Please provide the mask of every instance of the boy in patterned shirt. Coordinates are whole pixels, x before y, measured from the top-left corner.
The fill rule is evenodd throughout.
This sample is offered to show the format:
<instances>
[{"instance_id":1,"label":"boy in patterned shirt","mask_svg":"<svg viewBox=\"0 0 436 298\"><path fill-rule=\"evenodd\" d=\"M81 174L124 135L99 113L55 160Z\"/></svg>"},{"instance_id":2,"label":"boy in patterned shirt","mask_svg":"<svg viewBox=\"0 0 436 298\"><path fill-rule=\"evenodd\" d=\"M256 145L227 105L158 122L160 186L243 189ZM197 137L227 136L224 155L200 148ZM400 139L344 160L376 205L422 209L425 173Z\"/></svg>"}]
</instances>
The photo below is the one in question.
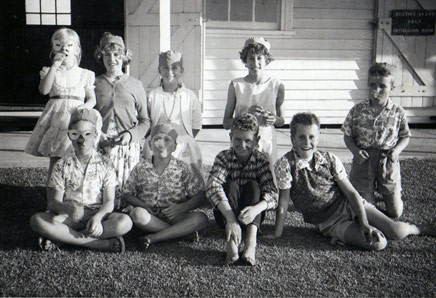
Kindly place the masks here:
<instances>
[{"instance_id":1,"label":"boy in patterned shirt","mask_svg":"<svg viewBox=\"0 0 436 298\"><path fill-rule=\"evenodd\" d=\"M411 135L403 108L392 102L389 96L394 86L392 71L392 67L384 63L375 63L368 72L369 99L354 106L347 115L341 129L344 133L344 142L353 155L353 160L350 175L350 180L354 186L365 199L371 202L375 201L374 191L377 190L382 196L386 206L386 214L392 217L399 217L403 211L403 202L401 198L401 183L399 157L400 153L407 147Z\"/></svg>"},{"instance_id":2,"label":"boy in patterned shirt","mask_svg":"<svg viewBox=\"0 0 436 298\"><path fill-rule=\"evenodd\" d=\"M204 203L204 194L203 183L200 178L192 173L188 164L172 156L177 144L176 142L178 135L175 129L169 124L159 124L152 128L150 136L150 147L153 153L151 159L142 159L132 171L126 183L124 198L126 202L134 207L129 214L136 226L148 234L140 238L140 246L145 250L153 243L183 237L193 234L195 239L199 237L197 231L204 228L208 221L207 216L202 211L192 211Z\"/></svg>"},{"instance_id":3,"label":"boy in patterned shirt","mask_svg":"<svg viewBox=\"0 0 436 298\"><path fill-rule=\"evenodd\" d=\"M256 265L255 253L257 241L257 232L267 210L275 209L277 204L277 189L275 185L267 156L255 149L259 140L259 127L256 117L250 114L242 114L233 120L230 134L231 148L221 152L216 156L207 185L206 196L214 207L214 214L217 224L226 230L227 251L225 265L234 264L239 258L238 248L241 242L241 227L246 230L245 247L241 258L244 263L252 266Z\"/></svg>"},{"instance_id":4,"label":"boy in patterned shirt","mask_svg":"<svg viewBox=\"0 0 436 298\"><path fill-rule=\"evenodd\" d=\"M49 180L48 187L47 212L41 212L33 215L30 221L32 229L40 235L39 242L41 250L54 250L61 244L68 244L108 251L123 252L125 248L122 236L132 228L132 222L128 215L114 212L115 189L118 183L116 177L115 171L110 160L95 150L101 131L102 122L100 114L95 110L80 109L74 112L71 117L68 134L74 148L75 155L63 158L56 162Z\"/></svg>"},{"instance_id":5,"label":"boy in patterned shirt","mask_svg":"<svg viewBox=\"0 0 436 298\"><path fill-rule=\"evenodd\" d=\"M387 244L387 239L392 240L402 239L409 235L423 235L436 236L436 229L430 224L416 225L392 220L373 205L365 201L355 189L349 180L342 162L333 154L317 150L320 133L320 121L313 113L299 113L294 116L290 125L293 148L275 163L275 170L279 192L279 202L276 215L275 233L267 238L276 238L281 236L290 198L294 202L295 208L303 214L304 221L315 225L318 230L326 236L332 238L332 243L341 242L369 250L383 250Z\"/></svg>"}]
</instances>

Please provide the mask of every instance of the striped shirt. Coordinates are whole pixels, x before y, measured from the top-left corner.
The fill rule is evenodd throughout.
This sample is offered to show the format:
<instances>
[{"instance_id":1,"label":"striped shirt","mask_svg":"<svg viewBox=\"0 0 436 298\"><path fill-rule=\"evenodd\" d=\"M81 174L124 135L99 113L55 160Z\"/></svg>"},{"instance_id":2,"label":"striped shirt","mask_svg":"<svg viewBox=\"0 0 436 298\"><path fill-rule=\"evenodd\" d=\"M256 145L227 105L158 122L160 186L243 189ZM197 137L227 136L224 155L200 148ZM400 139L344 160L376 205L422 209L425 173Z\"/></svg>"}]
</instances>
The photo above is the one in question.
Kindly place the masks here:
<instances>
[{"instance_id":1,"label":"striped shirt","mask_svg":"<svg viewBox=\"0 0 436 298\"><path fill-rule=\"evenodd\" d=\"M411 136L404 109L388 99L387 103L383 108L381 112L377 115L369 100L356 104L349 112L341 128L345 136L353 137L358 147L362 149L379 149L388 150L395 147L400 138L406 138Z\"/></svg>"},{"instance_id":2,"label":"striped shirt","mask_svg":"<svg viewBox=\"0 0 436 298\"><path fill-rule=\"evenodd\" d=\"M239 162L232 148L222 151L217 155L211 170L207 185L206 195L211 204L215 207L223 201L229 201L224 191L223 186L225 183L231 181L236 182L241 186L245 185L248 181L253 180L259 183L261 191L261 199L265 200L267 204L267 210L275 209L277 206L278 192L274 182L268 158L262 153L255 149L247 163L245 165Z\"/></svg>"}]
</instances>

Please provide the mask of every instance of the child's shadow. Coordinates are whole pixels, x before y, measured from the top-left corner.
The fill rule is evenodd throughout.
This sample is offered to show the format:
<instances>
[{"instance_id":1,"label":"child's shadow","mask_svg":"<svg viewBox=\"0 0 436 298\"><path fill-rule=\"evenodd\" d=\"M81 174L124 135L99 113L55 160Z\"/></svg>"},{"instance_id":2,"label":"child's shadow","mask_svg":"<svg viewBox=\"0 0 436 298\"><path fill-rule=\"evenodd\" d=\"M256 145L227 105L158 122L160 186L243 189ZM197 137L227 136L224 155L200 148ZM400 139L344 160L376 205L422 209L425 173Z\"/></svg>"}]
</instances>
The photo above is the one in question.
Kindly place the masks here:
<instances>
[{"instance_id":1,"label":"child's shadow","mask_svg":"<svg viewBox=\"0 0 436 298\"><path fill-rule=\"evenodd\" d=\"M1 195L0 204L0 250L11 250L16 248L33 249L37 249L37 236L31 229L29 223L30 218L34 213L46 211L46 188L41 186L32 187L30 186L13 186L5 184L0 184L0 191Z\"/></svg>"}]
</instances>

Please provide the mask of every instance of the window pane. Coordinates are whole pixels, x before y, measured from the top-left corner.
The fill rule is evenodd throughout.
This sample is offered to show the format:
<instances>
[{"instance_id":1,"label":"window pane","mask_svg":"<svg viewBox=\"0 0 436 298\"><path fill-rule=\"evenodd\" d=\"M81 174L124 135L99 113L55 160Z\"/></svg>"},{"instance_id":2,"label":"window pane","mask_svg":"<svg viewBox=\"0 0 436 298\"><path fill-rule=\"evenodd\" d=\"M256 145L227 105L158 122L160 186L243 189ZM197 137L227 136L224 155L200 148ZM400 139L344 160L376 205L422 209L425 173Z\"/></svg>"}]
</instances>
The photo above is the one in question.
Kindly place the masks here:
<instances>
[{"instance_id":1,"label":"window pane","mask_svg":"<svg viewBox=\"0 0 436 298\"><path fill-rule=\"evenodd\" d=\"M26 14L26 24L29 25L40 25L40 15L38 14Z\"/></svg>"},{"instance_id":2,"label":"window pane","mask_svg":"<svg viewBox=\"0 0 436 298\"><path fill-rule=\"evenodd\" d=\"M41 12L55 13L55 0L41 0Z\"/></svg>"},{"instance_id":3,"label":"window pane","mask_svg":"<svg viewBox=\"0 0 436 298\"><path fill-rule=\"evenodd\" d=\"M218 21L228 21L228 0L206 0L206 17L211 20Z\"/></svg>"},{"instance_id":4,"label":"window pane","mask_svg":"<svg viewBox=\"0 0 436 298\"><path fill-rule=\"evenodd\" d=\"M42 25L56 25L56 19L54 14L42 14Z\"/></svg>"},{"instance_id":5,"label":"window pane","mask_svg":"<svg viewBox=\"0 0 436 298\"><path fill-rule=\"evenodd\" d=\"M58 14L57 17L57 24L60 25L71 25L71 15L65 14Z\"/></svg>"},{"instance_id":6,"label":"window pane","mask_svg":"<svg viewBox=\"0 0 436 298\"><path fill-rule=\"evenodd\" d=\"M274 23L278 21L280 16L278 16L278 12L279 0L255 0L255 21L258 22L272 22Z\"/></svg>"},{"instance_id":7,"label":"window pane","mask_svg":"<svg viewBox=\"0 0 436 298\"><path fill-rule=\"evenodd\" d=\"M57 4L56 8L58 13L70 13L71 11L71 9L70 0L57 0Z\"/></svg>"},{"instance_id":8,"label":"window pane","mask_svg":"<svg viewBox=\"0 0 436 298\"><path fill-rule=\"evenodd\" d=\"M40 0L26 0L25 3L25 8L26 12L35 12L39 13L40 12L39 1Z\"/></svg>"},{"instance_id":9,"label":"window pane","mask_svg":"<svg viewBox=\"0 0 436 298\"><path fill-rule=\"evenodd\" d=\"M249 21L249 22L253 21L253 0L233 0L231 1L230 14L230 21Z\"/></svg>"}]
</instances>

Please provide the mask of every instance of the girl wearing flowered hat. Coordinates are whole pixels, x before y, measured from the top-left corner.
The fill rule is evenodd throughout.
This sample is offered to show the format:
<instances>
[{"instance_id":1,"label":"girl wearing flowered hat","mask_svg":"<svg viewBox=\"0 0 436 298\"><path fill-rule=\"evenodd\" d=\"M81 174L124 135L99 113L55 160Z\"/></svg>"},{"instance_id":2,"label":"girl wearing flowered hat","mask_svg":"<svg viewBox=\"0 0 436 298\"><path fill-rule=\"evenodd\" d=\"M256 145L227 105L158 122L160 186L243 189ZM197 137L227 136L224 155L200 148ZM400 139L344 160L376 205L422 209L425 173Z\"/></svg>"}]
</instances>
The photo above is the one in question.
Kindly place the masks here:
<instances>
[{"instance_id":1,"label":"girl wearing flowered hat","mask_svg":"<svg viewBox=\"0 0 436 298\"><path fill-rule=\"evenodd\" d=\"M132 169L139 162L141 154L140 142L142 137L147 133L150 127L150 122L146 102L146 94L142 82L128 75L123 72L123 67L131 62L131 57L130 51L126 49L123 39L119 36L106 32L101 38L94 55L97 61L105 65L106 72L96 78L96 91L97 103L96 108L101 113L103 120L103 125L102 130L103 134L100 145L104 152L110 156L116 170L118 181L116 208L120 207L120 199L122 195L125 182L126 182Z\"/></svg>"},{"instance_id":2,"label":"girl wearing flowered hat","mask_svg":"<svg viewBox=\"0 0 436 298\"><path fill-rule=\"evenodd\" d=\"M181 80L184 71L182 54L174 51L160 52L158 71L162 78L160 86L150 91L148 95L148 103L152 128L159 124L167 123L171 124L178 133L177 146L173 154L173 156L189 164L196 175L204 181L201 152L195 138L202 127L201 107L197 97L193 91L185 87ZM150 148L146 148L144 155L147 159L151 156Z\"/></svg>"},{"instance_id":3,"label":"girl wearing flowered hat","mask_svg":"<svg viewBox=\"0 0 436 298\"><path fill-rule=\"evenodd\" d=\"M75 152L67 135L68 126L72 112L79 108L92 108L95 104L94 84L95 78L94 72L79 67L82 53L79 36L74 30L67 28L62 28L55 31L51 38L51 47L50 58L53 64L49 67L43 67L40 73L41 80L39 87L40 94L49 95L50 99L47 103L37 123L25 148L25 152L37 156L43 156L50 157L50 160L48 177L50 177L53 166L57 160L65 156L71 155Z\"/></svg>"},{"instance_id":4,"label":"girl wearing flowered hat","mask_svg":"<svg viewBox=\"0 0 436 298\"><path fill-rule=\"evenodd\" d=\"M256 116L260 125L259 130L260 140L258 146L259 151L265 153L273 164L276 159L277 154L276 150L276 133L274 127L281 127L284 123L282 107L284 99L284 87L280 80L270 76L265 71L266 67L273 59L270 53L270 43L262 37L251 37L245 41L245 45L240 53L240 58L247 68L249 73L244 77L238 78L231 81L228 91L228 97L223 122L224 129L230 129L233 119L242 113L247 112Z\"/></svg>"}]
</instances>

